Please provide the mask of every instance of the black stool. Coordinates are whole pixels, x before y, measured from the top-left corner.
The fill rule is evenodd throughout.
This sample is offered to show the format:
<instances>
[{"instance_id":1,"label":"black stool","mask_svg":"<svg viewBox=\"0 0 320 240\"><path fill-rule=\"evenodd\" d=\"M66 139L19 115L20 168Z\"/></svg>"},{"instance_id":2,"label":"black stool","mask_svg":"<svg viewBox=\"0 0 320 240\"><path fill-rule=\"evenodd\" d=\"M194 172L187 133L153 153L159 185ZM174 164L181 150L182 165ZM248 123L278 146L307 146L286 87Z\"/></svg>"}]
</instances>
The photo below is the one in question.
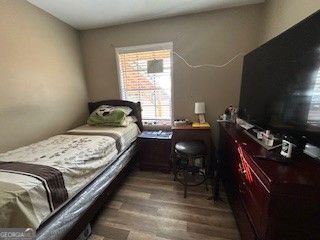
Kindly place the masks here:
<instances>
[{"instance_id":1,"label":"black stool","mask_svg":"<svg viewBox=\"0 0 320 240\"><path fill-rule=\"evenodd\" d=\"M206 188L208 192L207 180L206 182L207 178L205 170L201 170L201 167L194 163L196 159L201 159L200 165L204 166L205 162L204 158L206 154L206 148L205 144L201 141L187 141L183 142L178 142L175 146L175 151L177 155L178 159L174 163L174 180L178 180L182 184L184 185L184 198L186 198L187 192L187 186L197 186L205 182ZM190 176L194 176L193 177L195 181L191 182L190 180ZM196 179L197 175L201 179Z\"/></svg>"}]
</instances>

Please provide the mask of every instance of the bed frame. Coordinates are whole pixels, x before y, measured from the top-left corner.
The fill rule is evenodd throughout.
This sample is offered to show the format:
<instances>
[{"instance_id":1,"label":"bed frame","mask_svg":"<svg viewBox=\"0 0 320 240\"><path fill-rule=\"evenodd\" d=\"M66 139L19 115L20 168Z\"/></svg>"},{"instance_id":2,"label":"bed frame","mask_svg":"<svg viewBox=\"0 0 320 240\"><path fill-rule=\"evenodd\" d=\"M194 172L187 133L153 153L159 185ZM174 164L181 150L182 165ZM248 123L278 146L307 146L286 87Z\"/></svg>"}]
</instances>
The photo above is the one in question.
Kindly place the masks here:
<instances>
[{"instance_id":1,"label":"bed frame","mask_svg":"<svg viewBox=\"0 0 320 240\"><path fill-rule=\"evenodd\" d=\"M112 181L108 187L100 194L98 198L91 203L89 208L79 217L74 225L69 229L67 233L63 238L63 240L72 240L77 238L91 221L92 221L102 206L105 205L109 198L109 197L120 184L123 179L127 176L130 171L136 157L136 155L133 155L127 165L124 167ZM141 114L141 106L140 102L134 103L134 102L119 100L103 100L105 101L94 102L90 102L88 105L90 114L97 108L102 105L124 106L128 106L133 110L130 115L133 115L137 117L137 124L142 132L143 128Z\"/></svg>"}]
</instances>

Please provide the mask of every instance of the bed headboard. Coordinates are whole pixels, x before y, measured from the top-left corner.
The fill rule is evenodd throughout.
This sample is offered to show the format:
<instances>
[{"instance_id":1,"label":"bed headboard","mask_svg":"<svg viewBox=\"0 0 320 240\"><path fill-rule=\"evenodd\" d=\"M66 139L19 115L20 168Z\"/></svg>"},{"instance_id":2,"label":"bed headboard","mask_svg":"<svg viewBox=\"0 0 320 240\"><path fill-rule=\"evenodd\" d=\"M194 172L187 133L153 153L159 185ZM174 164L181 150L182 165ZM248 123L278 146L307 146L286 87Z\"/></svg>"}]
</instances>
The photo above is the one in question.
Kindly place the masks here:
<instances>
[{"instance_id":1,"label":"bed headboard","mask_svg":"<svg viewBox=\"0 0 320 240\"><path fill-rule=\"evenodd\" d=\"M100 106L103 105L122 106L127 106L131 108L132 110L133 111L129 114L136 117L138 121L137 120L137 124L141 131L143 131L143 126L142 122L141 111L142 111L140 102L134 102L123 100L101 100L103 101L93 102L89 102L88 105L90 114L91 113Z\"/></svg>"}]
</instances>

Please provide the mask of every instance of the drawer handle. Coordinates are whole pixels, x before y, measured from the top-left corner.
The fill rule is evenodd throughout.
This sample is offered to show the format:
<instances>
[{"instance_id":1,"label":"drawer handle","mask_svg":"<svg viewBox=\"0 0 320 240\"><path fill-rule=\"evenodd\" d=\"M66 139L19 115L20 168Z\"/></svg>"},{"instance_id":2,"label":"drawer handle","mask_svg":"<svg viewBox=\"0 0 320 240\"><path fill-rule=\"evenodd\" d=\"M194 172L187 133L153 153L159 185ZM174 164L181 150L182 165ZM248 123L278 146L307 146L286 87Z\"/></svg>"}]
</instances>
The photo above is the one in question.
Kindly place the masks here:
<instances>
[{"instance_id":1,"label":"drawer handle","mask_svg":"<svg viewBox=\"0 0 320 240\"><path fill-rule=\"evenodd\" d=\"M238 164L238 168L239 166L238 171L244 175L248 172L244 169L243 169L241 164Z\"/></svg>"},{"instance_id":2,"label":"drawer handle","mask_svg":"<svg viewBox=\"0 0 320 240\"><path fill-rule=\"evenodd\" d=\"M240 173L245 174L246 172L247 171L243 169L241 165L242 164L238 164L238 168L239 166L238 170Z\"/></svg>"}]
</instances>

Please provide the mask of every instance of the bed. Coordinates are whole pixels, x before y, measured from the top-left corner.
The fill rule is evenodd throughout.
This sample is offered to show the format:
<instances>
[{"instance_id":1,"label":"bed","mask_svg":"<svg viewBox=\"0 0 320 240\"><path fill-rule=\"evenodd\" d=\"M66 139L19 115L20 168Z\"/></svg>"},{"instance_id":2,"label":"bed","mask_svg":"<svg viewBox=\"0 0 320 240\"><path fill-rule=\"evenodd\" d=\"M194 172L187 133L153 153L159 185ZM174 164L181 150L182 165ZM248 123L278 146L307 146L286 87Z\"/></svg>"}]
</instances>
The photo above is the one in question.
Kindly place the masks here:
<instances>
[{"instance_id":1,"label":"bed","mask_svg":"<svg viewBox=\"0 0 320 240\"><path fill-rule=\"evenodd\" d=\"M98 210L105 202L107 197L126 173L131 161L137 153L137 147L135 141L142 128L140 103L118 100L107 100L88 104L90 113L101 105L128 106L134 111L129 115L134 115L138 121L130 124L126 127L97 127L85 125L71 130L63 134L55 136L40 142L5 153L0 155L0 227L29 227L37 229L37 239L76 239Z\"/></svg>"}]
</instances>

